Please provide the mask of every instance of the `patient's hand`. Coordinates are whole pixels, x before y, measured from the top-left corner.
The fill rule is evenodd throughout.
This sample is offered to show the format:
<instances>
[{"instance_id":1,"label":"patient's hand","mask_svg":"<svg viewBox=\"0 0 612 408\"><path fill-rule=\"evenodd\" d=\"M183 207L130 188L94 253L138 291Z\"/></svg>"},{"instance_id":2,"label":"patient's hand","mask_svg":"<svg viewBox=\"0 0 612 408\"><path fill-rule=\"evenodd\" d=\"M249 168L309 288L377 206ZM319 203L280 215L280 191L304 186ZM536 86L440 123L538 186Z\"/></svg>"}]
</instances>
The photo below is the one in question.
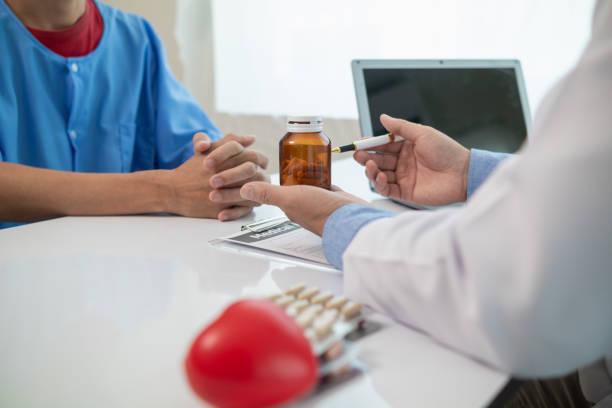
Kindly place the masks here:
<instances>
[{"instance_id":1,"label":"patient's hand","mask_svg":"<svg viewBox=\"0 0 612 408\"><path fill-rule=\"evenodd\" d=\"M241 136L230 134L217 141L211 143L207 136L203 133L199 133L194 136L194 156L182 165L170 172L168 182L171 187L168 203L169 212L195 217L217 218L222 221L238 218L250 212L257 203L240 198L240 187L245 183L251 181L266 181L267 177L259 170L267 168L268 160L263 154L246 148L254 143L254 136Z\"/></svg>"}]
</instances>

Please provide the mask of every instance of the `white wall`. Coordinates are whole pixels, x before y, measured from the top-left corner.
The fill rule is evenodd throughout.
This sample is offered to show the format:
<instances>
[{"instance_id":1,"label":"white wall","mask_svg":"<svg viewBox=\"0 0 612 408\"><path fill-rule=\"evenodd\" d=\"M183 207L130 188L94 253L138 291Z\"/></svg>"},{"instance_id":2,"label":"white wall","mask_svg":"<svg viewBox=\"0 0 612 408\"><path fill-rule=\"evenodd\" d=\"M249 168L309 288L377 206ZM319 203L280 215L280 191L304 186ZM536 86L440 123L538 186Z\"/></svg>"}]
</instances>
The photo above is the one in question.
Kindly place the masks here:
<instances>
[{"instance_id":1,"label":"white wall","mask_svg":"<svg viewBox=\"0 0 612 408\"><path fill-rule=\"evenodd\" d=\"M480 0L310 0L306 8L303 2L294 0L212 0L214 37L215 103L219 111L236 113L285 114L289 112L311 112L338 118L358 118L350 65L351 59L516 59L521 60L531 106L537 106L548 88L574 65L588 39L594 0L524 0L502 1Z\"/></svg>"},{"instance_id":2,"label":"white wall","mask_svg":"<svg viewBox=\"0 0 612 408\"><path fill-rule=\"evenodd\" d=\"M149 1L145 0L102 0L106 3L126 11L141 15L151 22L164 43L170 65L174 73L196 98L217 125L224 133L253 134L258 138L254 148L266 154L270 159L269 173L278 172L278 142L285 132L285 120L284 116L260 115L235 115L216 112L214 104L214 89L212 25L210 0ZM327 120L325 126L325 131L331 136L336 144L345 143L359 135L359 126L355 119L349 120Z\"/></svg>"},{"instance_id":3,"label":"white wall","mask_svg":"<svg viewBox=\"0 0 612 408\"><path fill-rule=\"evenodd\" d=\"M234 114L216 111L215 100L214 44L231 46L213 39L212 0L183 0L156 2L144 0L108 0L109 4L142 15L152 23L164 42L171 67L177 76L192 93L224 133L255 134L258 138L255 148L267 154L271 159L270 172L278 172L278 142L285 132L284 116L260 114ZM540 83L556 79L560 74L560 70L547 70L551 66L566 69L578 55L582 43L586 40L585 29L593 0L550 0L507 2L491 2L487 0L482 2L482 7L474 10L475 21L481 21L488 32L495 33L496 25L494 20L487 20L487 13L496 15L503 23L512 27L512 20L522 16L527 21L517 21L519 28L530 27L530 38L520 38L518 42L533 41L537 46L531 48L529 61L522 61L526 71L527 85L539 75L548 76L540 79ZM325 118L325 131L331 138L334 145L346 143L359 136L359 127L356 119L343 119ZM381 52L374 57L400 58L419 57L438 57L437 50L432 50L430 55L418 55L396 54L381 45ZM450 50L442 57L481 57L482 54L457 55L449 52L455 42L439 36L435 39L442 49ZM461 0L431 0L441 9L449 2L458 6L446 12L447 19L464 15L464 20L471 15L450 12L465 3ZM246 15L236 8L235 19L216 23L233 25L240 32L240 17ZM576 13L576 27L570 27L563 31L563 25L568 23L558 21L559 17L566 18ZM237 63L234 72L249 76L249 66ZM310 8L309 4L292 0L277 0L277 4L289 7L286 2ZM516 4L519 8L511 14L501 12L500 4L506 6ZM342 1L352 7L362 4L369 7L380 2ZM215 0L235 8L243 0ZM350 81L350 73L347 69L342 76L342 81ZM537 15L527 13L519 7L531 7ZM521 55L494 55L495 58L510 58ZM274 1L265 0L269 10L273 10ZM251 7L258 7L260 1L250 1ZM508 43L510 34L499 34ZM268 23L254 19L255 26ZM538 100L544 90L539 88L536 95ZM223 80L227 82L233 76L225 75ZM322 6L312 10L323 13ZM571 39L574 32L580 33L577 38ZM557 61L564 51L568 55ZM249 33L245 31L242 35L246 40ZM385 0L383 4L393 4L391 0ZM540 74L528 76L529 71ZM577 4L583 6L576 12ZM284 86L280 91L288 93ZM470 0L471 4L481 0ZM242 64L251 64L250 60ZM470 40L477 42L477 37ZM535 108L532 100L531 109Z\"/></svg>"},{"instance_id":4,"label":"white wall","mask_svg":"<svg viewBox=\"0 0 612 408\"><path fill-rule=\"evenodd\" d=\"M268 155L271 164L269 172L278 172L278 142L285 133L285 115L245 114L235 114L218 112L215 107L215 77L213 60L214 56L213 47L212 10L210 0L179 0L179 8L177 37L181 48L181 58L183 62L184 82L211 115L216 124L225 132L232 132L242 134L253 134L257 136L256 149ZM359 136L359 126L355 119L325 120L324 128L335 144L345 143Z\"/></svg>"},{"instance_id":5,"label":"white wall","mask_svg":"<svg viewBox=\"0 0 612 408\"><path fill-rule=\"evenodd\" d=\"M165 1L135 0L101 0L105 3L118 8L124 11L140 15L144 17L151 23L158 34L162 39L171 68L177 77L182 78L182 65L179 56L179 48L174 34L176 26L177 3L175 0Z\"/></svg>"}]
</instances>

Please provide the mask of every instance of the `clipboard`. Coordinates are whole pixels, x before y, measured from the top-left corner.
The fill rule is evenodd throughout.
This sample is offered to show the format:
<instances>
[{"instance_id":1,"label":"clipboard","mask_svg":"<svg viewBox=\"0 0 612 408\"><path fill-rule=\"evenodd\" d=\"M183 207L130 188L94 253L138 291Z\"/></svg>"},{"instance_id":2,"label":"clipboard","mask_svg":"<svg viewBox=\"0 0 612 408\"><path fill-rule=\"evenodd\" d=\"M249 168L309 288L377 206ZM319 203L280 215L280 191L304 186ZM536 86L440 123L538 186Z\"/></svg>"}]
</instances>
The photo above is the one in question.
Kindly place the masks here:
<instances>
[{"instance_id":1,"label":"clipboard","mask_svg":"<svg viewBox=\"0 0 612 408\"><path fill-rule=\"evenodd\" d=\"M210 241L211 245L227 244L253 250L260 253L275 254L295 260L307 261L316 265L334 268L327 261L323 251L321 237L303 228L290 220L285 216L261 220L242 226L239 233Z\"/></svg>"}]
</instances>

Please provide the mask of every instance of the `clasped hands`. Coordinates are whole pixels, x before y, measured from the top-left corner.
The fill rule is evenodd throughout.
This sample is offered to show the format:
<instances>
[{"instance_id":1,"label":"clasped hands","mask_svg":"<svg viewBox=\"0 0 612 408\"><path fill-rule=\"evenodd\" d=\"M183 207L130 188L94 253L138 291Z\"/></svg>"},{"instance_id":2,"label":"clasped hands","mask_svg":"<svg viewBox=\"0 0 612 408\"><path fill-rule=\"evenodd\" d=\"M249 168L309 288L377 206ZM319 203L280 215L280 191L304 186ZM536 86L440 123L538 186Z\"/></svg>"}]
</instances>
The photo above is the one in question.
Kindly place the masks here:
<instances>
[{"instance_id":1,"label":"clasped hands","mask_svg":"<svg viewBox=\"0 0 612 408\"><path fill-rule=\"evenodd\" d=\"M252 181L266 181L267 177L260 171L268 166L268 159L262 154L247 148L254 143L255 137L230 134L212 143L205 133L199 132L194 135L193 139L194 155L180 166L166 173L167 182L162 184L168 188L166 208L168 212L193 217L216 218L222 221L236 219L248 213L259 203L241 198L239 190L244 183Z\"/></svg>"}]
</instances>

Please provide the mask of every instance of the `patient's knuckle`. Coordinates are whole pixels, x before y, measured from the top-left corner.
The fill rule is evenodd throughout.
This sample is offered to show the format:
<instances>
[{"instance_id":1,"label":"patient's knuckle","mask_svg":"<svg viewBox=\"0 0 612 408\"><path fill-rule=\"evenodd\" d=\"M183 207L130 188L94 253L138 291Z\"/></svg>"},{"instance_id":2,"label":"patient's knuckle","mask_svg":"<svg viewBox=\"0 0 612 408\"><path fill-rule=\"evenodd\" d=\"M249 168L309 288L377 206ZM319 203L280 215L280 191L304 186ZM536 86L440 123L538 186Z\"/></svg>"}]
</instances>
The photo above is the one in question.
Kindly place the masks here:
<instances>
[{"instance_id":1,"label":"patient's knuckle","mask_svg":"<svg viewBox=\"0 0 612 408\"><path fill-rule=\"evenodd\" d=\"M217 193L219 195L221 202L225 202L227 199L228 198L227 195L225 191L220 189Z\"/></svg>"},{"instance_id":2,"label":"patient's knuckle","mask_svg":"<svg viewBox=\"0 0 612 408\"><path fill-rule=\"evenodd\" d=\"M243 147L238 141L235 140L230 142L232 149L235 152L240 152L245 149Z\"/></svg>"},{"instance_id":3,"label":"patient's knuckle","mask_svg":"<svg viewBox=\"0 0 612 408\"><path fill-rule=\"evenodd\" d=\"M268 159L265 155L258 153L256 153L257 156L259 160L261 167L265 167L267 166L269 161Z\"/></svg>"},{"instance_id":4,"label":"patient's knuckle","mask_svg":"<svg viewBox=\"0 0 612 408\"><path fill-rule=\"evenodd\" d=\"M246 150L244 154L244 157L246 161L256 162L257 160L257 154L255 151L248 149L250 150Z\"/></svg>"},{"instance_id":5,"label":"patient's knuckle","mask_svg":"<svg viewBox=\"0 0 612 408\"><path fill-rule=\"evenodd\" d=\"M246 163L247 167L247 173L252 176L256 174L258 169L258 167L255 163L251 162L248 162Z\"/></svg>"}]
</instances>

